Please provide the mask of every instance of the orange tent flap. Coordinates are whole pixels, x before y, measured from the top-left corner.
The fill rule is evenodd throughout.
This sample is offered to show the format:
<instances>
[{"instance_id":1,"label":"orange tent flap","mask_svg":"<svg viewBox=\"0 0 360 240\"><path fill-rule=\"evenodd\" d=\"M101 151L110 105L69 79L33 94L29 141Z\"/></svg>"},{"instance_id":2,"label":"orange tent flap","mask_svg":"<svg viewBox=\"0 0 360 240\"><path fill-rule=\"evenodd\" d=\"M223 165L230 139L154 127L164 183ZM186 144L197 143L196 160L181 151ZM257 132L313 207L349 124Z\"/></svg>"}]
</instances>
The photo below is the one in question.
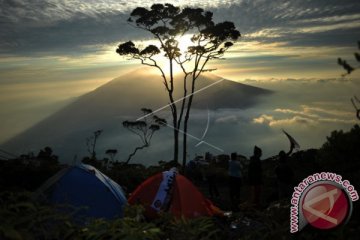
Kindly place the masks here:
<instances>
[{"instance_id":1,"label":"orange tent flap","mask_svg":"<svg viewBox=\"0 0 360 240\"><path fill-rule=\"evenodd\" d=\"M162 173L159 173L147 179L136 188L131 195L128 200L128 203L132 205L136 204L140 204L144 206L145 208L145 215L148 217L154 217L156 214L155 209L154 211L151 207L151 203L152 204L160 184L162 180Z\"/></svg>"},{"instance_id":2,"label":"orange tent flap","mask_svg":"<svg viewBox=\"0 0 360 240\"><path fill-rule=\"evenodd\" d=\"M173 194L172 202L170 210L175 216L180 217L182 216L190 218L201 216L211 216L215 214L218 214L222 211L216 207L191 183L188 179L181 175L177 175Z\"/></svg>"}]
</instances>

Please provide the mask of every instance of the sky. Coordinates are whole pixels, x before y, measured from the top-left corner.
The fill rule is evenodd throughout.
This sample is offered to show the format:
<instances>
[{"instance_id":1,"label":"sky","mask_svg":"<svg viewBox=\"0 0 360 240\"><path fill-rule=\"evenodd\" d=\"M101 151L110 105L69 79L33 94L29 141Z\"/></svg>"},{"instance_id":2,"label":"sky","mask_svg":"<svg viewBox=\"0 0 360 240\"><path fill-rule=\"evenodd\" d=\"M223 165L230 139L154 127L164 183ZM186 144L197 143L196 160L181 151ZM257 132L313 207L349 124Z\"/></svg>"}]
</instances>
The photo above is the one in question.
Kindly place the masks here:
<instances>
[{"instance_id":1,"label":"sky","mask_svg":"<svg viewBox=\"0 0 360 240\"><path fill-rule=\"evenodd\" d=\"M228 79L276 91L278 95L257 108L244 111L226 110L216 113L215 122L234 124L240 129L244 115L251 116L247 121L249 129L266 129L273 132L285 127L303 135L317 130L319 137L314 144L318 147L325 141L325 136L335 129L349 129L356 121L353 115L354 110L349 99L356 94L360 95L360 76L358 72L346 77L340 75L345 72L336 63L336 58L341 57L356 65L353 54L356 49L360 34L360 2L355 0L294 0L290 1L282 0L237 0L148 1L98 0L0 0L0 143L5 141L18 134L55 112L81 95L93 90L109 81L138 67L139 63L118 56L115 51L118 44L127 40L147 41L152 38L142 31L131 26L126 21L132 9L139 6L149 7L154 3L171 3L178 6L200 7L213 12L215 21L232 21L243 36L225 56L226 60L214 62L210 64L218 69L215 74ZM264 137L264 144L272 139Z\"/></svg>"}]
</instances>

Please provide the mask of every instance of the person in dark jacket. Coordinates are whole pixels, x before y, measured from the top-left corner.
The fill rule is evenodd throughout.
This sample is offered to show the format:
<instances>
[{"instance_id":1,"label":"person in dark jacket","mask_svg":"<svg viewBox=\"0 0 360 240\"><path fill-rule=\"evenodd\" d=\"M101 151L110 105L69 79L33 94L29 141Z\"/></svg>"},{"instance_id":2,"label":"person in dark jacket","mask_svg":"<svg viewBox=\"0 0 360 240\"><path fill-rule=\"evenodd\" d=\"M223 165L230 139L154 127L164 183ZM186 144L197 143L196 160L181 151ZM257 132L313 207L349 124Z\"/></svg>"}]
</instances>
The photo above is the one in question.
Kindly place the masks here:
<instances>
[{"instance_id":1,"label":"person in dark jacket","mask_svg":"<svg viewBox=\"0 0 360 240\"><path fill-rule=\"evenodd\" d=\"M249 180L249 184L251 188L252 197L252 201L250 202L256 206L260 206L261 204L260 200L261 196L262 180L262 169L260 157L262 156L262 151L259 147L255 146L254 148L254 152L253 156L250 157L250 160L248 172Z\"/></svg>"},{"instance_id":2,"label":"person in dark jacket","mask_svg":"<svg viewBox=\"0 0 360 240\"><path fill-rule=\"evenodd\" d=\"M291 168L288 164L288 156L284 151L280 151L279 154L279 163L275 170L276 175L277 177L278 191L278 195L279 199L285 198L290 196L292 188L293 178L294 174L292 169Z\"/></svg>"},{"instance_id":3,"label":"person in dark jacket","mask_svg":"<svg viewBox=\"0 0 360 240\"><path fill-rule=\"evenodd\" d=\"M209 189L210 198L212 199L219 198L220 196L217 186L217 172L218 172L216 164L214 159L211 159L209 165L205 167L205 176L207 180Z\"/></svg>"},{"instance_id":4,"label":"person in dark jacket","mask_svg":"<svg viewBox=\"0 0 360 240\"><path fill-rule=\"evenodd\" d=\"M232 153L231 154L231 158L229 162L229 168L228 172L229 176L229 188L231 204L231 208L234 212L239 210L238 206L240 203L240 197L242 181L242 168L241 163L236 152Z\"/></svg>"}]
</instances>

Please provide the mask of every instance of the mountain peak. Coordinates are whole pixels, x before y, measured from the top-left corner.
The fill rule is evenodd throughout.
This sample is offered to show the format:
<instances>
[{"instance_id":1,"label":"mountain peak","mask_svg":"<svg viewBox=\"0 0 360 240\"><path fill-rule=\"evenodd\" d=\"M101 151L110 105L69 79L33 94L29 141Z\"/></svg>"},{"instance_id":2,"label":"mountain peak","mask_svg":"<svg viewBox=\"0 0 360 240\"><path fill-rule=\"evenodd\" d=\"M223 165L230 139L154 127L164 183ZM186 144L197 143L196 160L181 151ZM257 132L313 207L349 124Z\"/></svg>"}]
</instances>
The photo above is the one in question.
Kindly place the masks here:
<instances>
[{"instance_id":1,"label":"mountain peak","mask_svg":"<svg viewBox=\"0 0 360 240\"><path fill-rule=\"evenodd\" d=\"M154 110L158 109L169 104L168 96L161 76L153 72L147 71L147 68L141 68L114 79L91 92L87 93L41 122L3 144L4 149L18 153L27 149L40 149L46 146L52 146L57 153L68 161L75 155L83 156L86 152L85 140L94 130L104 129L102 144L109 146L113 146L124 140L120 138L126 134L121 122L125 120L133 120L139 117L140 109L145 107ZM196 96L194 97L193 108L214 110L222 108L233 108L244 109L255 105L259 100L259 96L269 94L270 91L227 80L212 74L205 74L196 81ZM174 98L179 99L183 97L183 80L177 76L174 82L175 89ZM170 116L170 108L165 108L156 114L165 118Z\"/></svg>"}]
</instances>

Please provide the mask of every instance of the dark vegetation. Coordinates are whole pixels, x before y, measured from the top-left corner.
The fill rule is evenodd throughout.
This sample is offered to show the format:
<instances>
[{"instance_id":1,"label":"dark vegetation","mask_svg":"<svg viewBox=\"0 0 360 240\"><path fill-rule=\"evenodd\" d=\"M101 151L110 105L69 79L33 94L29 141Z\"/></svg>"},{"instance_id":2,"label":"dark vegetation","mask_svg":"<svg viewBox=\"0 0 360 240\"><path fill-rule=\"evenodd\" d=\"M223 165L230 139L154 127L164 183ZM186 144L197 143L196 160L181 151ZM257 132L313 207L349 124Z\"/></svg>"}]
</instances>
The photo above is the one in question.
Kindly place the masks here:
<instances>
[{"instance_id":1,"label":"dark vegetation","mask_svg":"<svg viewBox=\"0 0 360 240\"><path fill-rule=\"evenodd\" d=\"M354 202L354 208L353 215L347 225L331 231L320 231L307 227L298 234L293 235L289 234L289 212L290 202L289 198L279 199L277 194L275 169L279 162L270 159L263 161L263 181L262 208L254 208L247 204L249 197L249 189L246 180L242 186L241 195L240 210L227 218L215 218L205 217L194 219L176 219L165 213L155 220L146 222L141 213L143 209L139 206L128 207L124 218L109 221L100 219L87 220L85 225L74 222L70 214L65 214L56 210L53 206L41 204L31 198L31 192L38 188L47 178L51 176L64 166L60 165L50 148L44 148L36 157L30 158L25 157L1 162L0 175L1 194L0 199L0 216L1 220L0 239L317 239L357 239L360 223L358 202ZM290 156L289 163L295 174L294 185L310 174L321 171L331 171L341 174L356 187L360 185L360 178L358 173L360 154L358 146L360 139L360 125L355 125L349 132L333 131L320 149L312 149L295 152ZM137 164L114 164L110 167L93 158L94 163L98 163L98 168L117 182L130 194L143 180L156 173L168 169L171 163L161 162L157 165L147 167ZM230 210L230 204L227 181L227 161L219 161L216 166L217 170L217 183L221 197L212 199L215 204L224 210ZM205 168L200 166L191 171L189 177L204 194L208 195L207 182L203 180Z\"/></svg>"}]
</instances>

